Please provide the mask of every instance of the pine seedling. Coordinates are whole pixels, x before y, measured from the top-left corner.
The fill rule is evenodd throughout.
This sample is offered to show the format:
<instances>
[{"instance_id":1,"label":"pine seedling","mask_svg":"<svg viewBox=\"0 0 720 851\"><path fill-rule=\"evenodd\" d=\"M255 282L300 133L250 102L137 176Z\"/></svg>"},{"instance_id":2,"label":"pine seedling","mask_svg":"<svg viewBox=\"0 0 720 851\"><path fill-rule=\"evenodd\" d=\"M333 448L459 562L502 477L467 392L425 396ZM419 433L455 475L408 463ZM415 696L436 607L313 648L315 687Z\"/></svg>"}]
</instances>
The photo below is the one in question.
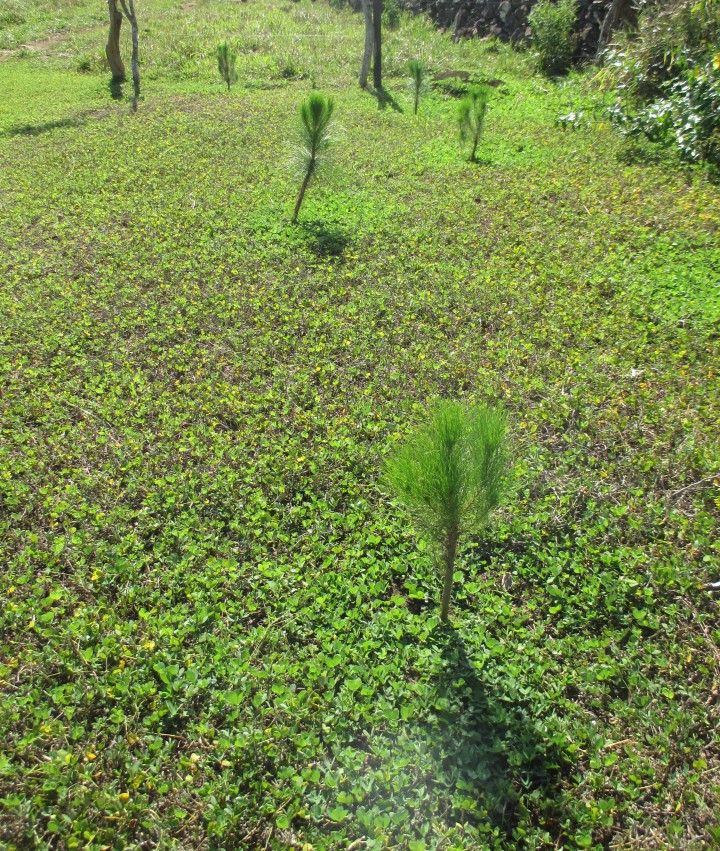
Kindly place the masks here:
<instances>
[{"instance_id":1,"label":"pine seedling","mask_svg":"<svg viewBox=\"0 0 720 851\"><path fill-rule=\"evenodd\" d=\"M489 90L486 86L472 87L460 104L458 115L458 120L461 142L470 142L472 146L470 157L470 162L475 162L477 147L483 131L489 99Z\"/></svg>"},{"instance_id":2,"label":"pine seedling","mask_svg":"<svg viewBox=\"0 0 720 851\"><path fill-rule=\"evenodd\" d=\"M455 557L459 538L463 532L480 531L487 525L490 515L499 503L509 466L509 458L506 441L506 421L503 412L490 408L469 408L455 401L440 401L431 408L427 421L413 432L405 444L392 453L386 463L386 480L399 499L406 507L420 530L425 533L435 546L438 560L443 570L443 587L441 605L441 619L447 622L452 592Z\"/></svg>"},{"instance_id":3,"label":"pine seedling","mask_svg":"<svg viewBox=\"0 0 720 851\"><path fill-rule=\"evenodd\" d=\"M424 87L425 77L425 67L419 60L411 60L408 64L408 68L411 79L412 88L414 96L414 114L416 115L418 110L420 95Z\"/></svg>"},{"instance_id":4,"label":"pine seedling","mask_svg":"<svg viewBox=\"0 0 720 851\"><path fill-rule=\"evenodd\" d=\"M298 167L303 176L291 223L296 223L308 185L317 172L320 164L331 144L332 117L334 110L334 99L330 96L326 97L314 90L300 106L300 143L296 149Z\"/></svg>"},{"instance_id":5,"label":"pine seedling","mask_svg":"<svg viewBox=\"0 0 720 851\"><path fill-rule=\"evenodd\" d=\"M230 48L227 41L217 46L217 51L218 65L218 69L227 86L228 93L232 84L236 82L238 78L238 74L236 70L236 64L237 56Z\"/></svg>"}]
</instances>

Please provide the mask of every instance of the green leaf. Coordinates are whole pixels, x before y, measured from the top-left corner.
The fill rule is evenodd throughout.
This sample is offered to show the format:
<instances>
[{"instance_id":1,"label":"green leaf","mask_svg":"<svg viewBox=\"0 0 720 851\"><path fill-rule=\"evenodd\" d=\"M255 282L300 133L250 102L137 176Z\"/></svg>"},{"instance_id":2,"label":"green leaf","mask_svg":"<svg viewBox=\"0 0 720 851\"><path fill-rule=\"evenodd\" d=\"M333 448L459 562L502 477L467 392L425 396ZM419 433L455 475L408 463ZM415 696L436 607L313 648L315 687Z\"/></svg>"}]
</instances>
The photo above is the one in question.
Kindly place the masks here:
<instances>
[{"instance_id":1,"label":"green leaf","mask_svg":"<svg viewBox=\"0 0 720 851\"><path fill-rule=\"evenodd\" d=\"M335 806L329 813L329 817L332 822L340 823L346 819L350 812L345 808L341 806Z\"/></svg>"}]
</instances>

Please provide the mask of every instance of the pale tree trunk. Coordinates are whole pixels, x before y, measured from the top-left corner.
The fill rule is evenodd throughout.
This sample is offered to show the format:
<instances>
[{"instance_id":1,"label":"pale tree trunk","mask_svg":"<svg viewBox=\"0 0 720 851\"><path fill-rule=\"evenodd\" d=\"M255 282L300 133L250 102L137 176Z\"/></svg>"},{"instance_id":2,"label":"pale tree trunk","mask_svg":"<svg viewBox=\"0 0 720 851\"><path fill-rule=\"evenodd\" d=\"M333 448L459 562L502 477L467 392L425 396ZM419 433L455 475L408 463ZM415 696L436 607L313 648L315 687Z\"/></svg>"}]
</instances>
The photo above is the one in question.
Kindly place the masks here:
<instances>
[{"instance_id":1,"label":"pale tree trunk","mask_svg":"<svg viewBox=\"0 0 720 851\"><path fill-rule=\"evenodd\" d=\"M373 84L376 91L380 92L382 89L382 61L381 38L381 27L383 7L383 0L373 0L373 25L374 47L373 72Z\"/></svg>"},{"instance_id":2,"label":"pale tree trunk","mask_svg":"<svg viewBox=\"0 0 720 851\"><path fill-rule=\"evenodd\" d=\"M603 22L599 36L597 49L595 54L596 58L600 57L609 42L613 32L619 27L626 15L630 7L630 0L613 0Z\"/></svg>"},{"instance_id":3,"label":"pale tree trunk","mask_svg":"<svg viewBox=\"0 0 720 851\"><path fill-rule=\"evenodd\" d=\"M117 0L108 0L109 18L109 32L108 41L106 47L106 55L111 72L113 82L122 82L125 78L125 69L121 58L119 42L122 19L122 15L117 5Z\"/></svg>"},{"instance_id":4,"label":"pale tree trunk","mask_svg":"<svg viewBox=\"0 0 720 851\"><path fill-rule=\"evenodd\" d=\"M124 12L131 26L132 42L132 55L131 64L135 99L139 98L140 88L140 79L138 59L138 27L134 4L134 0L120 0Z\"/></svg>"},{"instance_id":5,"label":"pale tree trunk","mask_svg":"<svg viewBox=\"0 0 720 851\"><path fill-rule=\"evenodd\" d=\"M359 83L362 88L366 88L369 73L373 50L374 41L373 24L373 17L371 4L371 0L362 0L362 8L364 16L365 28L365 44Z\"/></svg>"}]
</instances>

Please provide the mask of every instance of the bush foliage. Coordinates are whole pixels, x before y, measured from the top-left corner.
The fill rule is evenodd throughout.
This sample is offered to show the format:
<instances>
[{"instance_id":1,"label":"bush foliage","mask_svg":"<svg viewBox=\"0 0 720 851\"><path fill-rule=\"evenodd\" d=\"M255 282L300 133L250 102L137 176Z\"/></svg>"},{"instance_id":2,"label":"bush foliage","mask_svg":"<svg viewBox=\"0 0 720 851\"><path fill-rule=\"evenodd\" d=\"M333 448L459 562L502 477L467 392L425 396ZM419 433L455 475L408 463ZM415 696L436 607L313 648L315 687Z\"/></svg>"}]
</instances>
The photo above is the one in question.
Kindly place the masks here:
<instances>
[{"instance_id":1,"label":"bush foliage","mask_svg":"<svg viewBox=\"0 0 720 851\"><path fill-rule=\"evenodd\" d=\"M715 167L720 166L720 4L712 0L680 0L644 12L640 17L638 31L630 37L621 36L608 52L606 59L607 70L605 74L617 88L619 96L610 113L611 119L624 135L633 136L643 135L652 141L674 146L683 160L689 162L706 162Z\"/></svg>"},{"instance_id":2,"label":"bush foliage","mask_svg":"<svg viewBox=\"0 0 720 851\"><path fill-rule=\"evenodd\" d=\"M541 0L533 8L529 16L529 20L532 32L532 42L538 54L539 65L542 72L551 76L564 74L570 67L575 49L575 39L573 33L576 16L576 0L558 0L554 2L547 0Z\"/></svg>"}]
</instances>

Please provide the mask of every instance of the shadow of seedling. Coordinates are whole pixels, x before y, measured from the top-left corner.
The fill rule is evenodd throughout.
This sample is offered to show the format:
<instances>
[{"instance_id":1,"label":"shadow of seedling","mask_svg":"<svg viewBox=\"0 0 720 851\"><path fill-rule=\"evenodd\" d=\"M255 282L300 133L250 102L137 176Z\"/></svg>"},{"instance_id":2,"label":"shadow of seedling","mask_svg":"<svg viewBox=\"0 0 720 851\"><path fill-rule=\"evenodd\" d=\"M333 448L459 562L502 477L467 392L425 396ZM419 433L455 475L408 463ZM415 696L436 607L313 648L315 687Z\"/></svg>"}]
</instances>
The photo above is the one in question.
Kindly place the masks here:
<instances>
[{"instance_id":1,"label":"shadow of seedling","mask_svg":"<svg viewBox=\"0 0 720 851\"><path fill-rule=\"evenodd\" d=\"M442 776L448 788L455 789L449 821L491 821L504 831L510 831L516 823L521 797L538 790L546 800L553 798L554 787L558 785L562 766L567 762L555 744L550 743L521 703L496 696L503 674L498 671L498 686L484 681L468 656L462 638L450 626L439 629L438 648L442 666L436 681L438 718L427 731Z\"/></svg>"},{"instance_id":2,"label":"shadow of seedling","mask_svg":"<svg viewBox=\"0 0 720 851\"><path fill-rule=\"evenodd\" d=\"M21 136L37 136L49 132L56 129L69 128L76 128L82 126L87 123L87 119L85 115L81 115L76 117L45 121L34 124L15 125L4 131L2 135L10 137Z\"/></svg>"},{"instance_id":3,"label":"shadow of seedling","mask_svg":"<svg viewBox=\"0 0 720 851\"><path fill-rule=\"evenodd\" d=\"M325 224L321 221L300 222L300 227L308 248L318 257L338 257L342 255L349 241L349 237L345 231L339 227Z\"/></svg>"}]
</instances>

